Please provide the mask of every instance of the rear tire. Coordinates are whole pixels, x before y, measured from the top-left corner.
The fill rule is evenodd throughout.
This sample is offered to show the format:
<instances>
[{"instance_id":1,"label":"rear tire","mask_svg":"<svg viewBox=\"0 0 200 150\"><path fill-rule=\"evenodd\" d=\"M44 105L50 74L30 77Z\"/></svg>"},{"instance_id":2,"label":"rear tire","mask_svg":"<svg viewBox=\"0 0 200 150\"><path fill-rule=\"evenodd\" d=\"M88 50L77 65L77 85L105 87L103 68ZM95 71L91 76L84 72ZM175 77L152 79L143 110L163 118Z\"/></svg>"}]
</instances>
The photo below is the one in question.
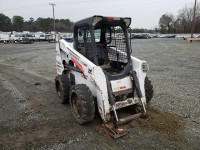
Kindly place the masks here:
<instances>
[{"instance_id":1,"label":"rear tire","mask_svg":"<svg viewBox=\"0 0 200 150\"><path fill-rule=\"evenodd\" d=\"M55 81L56 91L59 97L59 102L63 104L66 103L70 102L69 101L69 97L70 85L71 87L70 81L67 75L58 75L55 79Z\"/></svg>"},{"instance_id":2,"label":"rear tire","mask_svg":"<svg viewBox=\"0 0 200 150\"><path fill-rule=\"evenodd\" d=\"M145 79L145 90L146 100L147 104L149 104L151 99L152 99L154 91L153 89L153 85L152 85L150 80L149 80L147 76Z\"/></svg>"},{"instance_id":3,"label":"rear tire","mask_svg":"<svg viewBox=\"0 0 200 150\"><path fill-rule=\"evenodd\" d=\"M71 108L72 114L76 121L80 124L84 124L88 122L92 121L95 115L95 106L94 99L90 90L87 86L83 84L78 84L80 85L74 85L70 90L70 98L69 100Z\"/></svg>"}]
</instances>

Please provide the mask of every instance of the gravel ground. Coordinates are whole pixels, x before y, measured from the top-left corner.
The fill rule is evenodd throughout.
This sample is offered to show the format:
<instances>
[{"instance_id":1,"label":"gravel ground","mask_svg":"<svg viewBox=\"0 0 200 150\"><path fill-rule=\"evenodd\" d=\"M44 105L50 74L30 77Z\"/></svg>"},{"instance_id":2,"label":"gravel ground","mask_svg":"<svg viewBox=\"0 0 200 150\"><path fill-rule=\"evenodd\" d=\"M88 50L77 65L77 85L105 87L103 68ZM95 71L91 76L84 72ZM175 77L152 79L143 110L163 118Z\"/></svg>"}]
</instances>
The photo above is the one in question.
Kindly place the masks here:
<instances>
[{"instance_id":1,"label":"gravel ground","mask_svg":"<svg viewBox=\"0 0 200 150\"><path fill-rule=\"evenodd\" d=\"M176 149L200 149L200 92L200 42L194 42L189 44L181 39L149 39L145 40L132 40L133 55L148 62L150 69L148 76L152 81L155 93L150 105L148 118L139 119L124 126L125 129L129 130L129 135L119 139L110 139L101 129L101 118L97 113L93 122L83 126L77 124L71 115L70 109L69 105L63 105L59 104L54 85L54 79L56 74L55 61L55 44L51 43L43 42L24 45L18 44L4 44L0 43L0 149L96 149ZM123 114L127 112L119 112Z\"/></svg>"}]
</instances>

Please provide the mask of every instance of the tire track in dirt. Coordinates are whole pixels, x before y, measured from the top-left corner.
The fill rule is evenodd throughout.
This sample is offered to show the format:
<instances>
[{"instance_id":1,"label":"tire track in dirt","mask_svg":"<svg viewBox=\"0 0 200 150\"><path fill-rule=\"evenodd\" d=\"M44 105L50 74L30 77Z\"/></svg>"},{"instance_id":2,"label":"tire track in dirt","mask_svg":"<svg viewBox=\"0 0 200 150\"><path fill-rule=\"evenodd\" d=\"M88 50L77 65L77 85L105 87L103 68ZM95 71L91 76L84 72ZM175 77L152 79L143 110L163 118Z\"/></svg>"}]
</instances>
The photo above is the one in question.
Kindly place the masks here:
<instances>
[{"instance_id":1,"label":"tire track in dirt","mask_svg":"<svg viewBox=\"0 0 200 150\"><path fill-rule=\"evenodd\" d=\"M5 100L12 104L12 99L17 99L16 105L27 104L23 109L14 110L17 108L13 108L12 112L19 113L26 123L18 122L17 124L7 125L1 124L1 128L0 132L1 136L5 139L10 139L9 141L3 140L4 145L8 144L12 146L11 142L12 143L17 145L14 145L20 149L23 147L29 149L29 145L38 147L38 145L46 145L43 143L54 144L58 139L62 140L67 141L77 136L83 132L89 131L83 127L80 127L71 116L70 113L69 106L67 112L64 105L59 104L56 100L58 98L56 94L53 82L33 75L26 72L22 69L18 68L17 69L11 65L0 65L1 70L5 70L1 74L0 80L6 85L4 88L13 92L11 99L5 97ZM9 115L4 117L9 118ZM24 136L22 132L26 133ZM17 125L19 127L13 127ZM9 131L13 131L10 134ZM3 105L7 108L8 106ZM16 117L13 118L17 119ZM64 136L69 135L66 137ZM0 146L1 148L1 141Z\"/></svg>"},{"instance_id":2,"label":"tire track in dirt","mask_svg":"<svg viewBox=\"0 0 200 150\"><path fill-rule=\"evenodd\" d=\"M26 119L38 119L43 118L42 113L37 113L36 109L44 105L42 103L41 105L42 100L41 99L42 93L48 93L48 95L53 94L55 94L54 89L48 85L53 83L52 82L32 75L24 72L22 69L17 69L12 66L8 67L10 68L4 68L4 72L2 73L6 78L1 77L3 81L5 81L4 86L7 90L11 91L12 99L17 99L16 104L19 105L18 108L21 113L22 116L26 117ZM40 98L41 102L38 101Z\"/></svg>"},{"instance_id":3,"label":"tire track in dirt","mask_svg":"<svg viewBox=\"0 0 200 150\"><path fill-rule=\"evenodd\" d=\"M24 95L18 90L19 89L15 87L13 83L9 81L6 77L2 77L4 76L0 74L0 80L3 86L3 88L4 88L9 91L10 95L12 96L15 101L16 105L17 104L20 111L24 111L24 110L29 108L29 104L28 103L25 99ZM21 102L22 101L24 102Z\"/></svg>"},{"instance_id":4,"label":"tire track in dirt","mask_svg":"<svg viewBox=\"0 0 200 150\"><path fill-rule=\"evenodd\" d=\"M95 131L95 127L101 125L101 118L97 115L93 122L82 126L76 123L71 115L69 105L61 105L56 101L57 97L54 87L53 78L56 71L54 67L55 57L54 49L55 45L51 45L46 43L35 43L29 46L25 45L1 45L0 49L1 57L8 57L0 62L0 74L15 86L22 95L28 100L30 110L26 110L22 117L26 124L21 121L15 116L12 118L10 115L21 112L11 105L6 105L13 102L14 98L10 94L3 86L0 80L0 98L4 98L0 102L0 109L5 107L9 110L2 109L0 115L8 120L1 123L0 126L0 148L11 149L99 149L184 149L199 149L199 127L198 122L191 125L186 125L186 129L182 130L180 127L180 136L183 136L189 144L185 144L178 141L171 141L162 134L163 130L159 128L161 132L151 129L157 122L151 117L148 121L144 120L138 120L143 123L133 122L123 127L131 132L129 136L119 139L106 140L102 134ZM199 51L189 53L191 45L187 47L188 51L184 50L186 45L177 40L174 43L178 43L178 45L183 45L183 49L176 48L172 40L168 41L161 39L150 39L146 40L136 40L134 44L138 48L133 49L134 56L147 60L151 68L149 76L153 79L156 94L152 102L152 106L159 108L159 110L165 109L165 111L182 114L195 111L197 115L199 114L198 105L198 90L192 92L188 89L198 89L198 72L194 69L198 69L198 63L194 65L193 57L198 61ZM171 95L173 91L176 93L180 92L179 86L183 90L181 94L187 93L191 95L197 96L197 100L190 100L194 97L185 97L185 100L180 101L180 95ZM181 72L173 73L177 66L181 68ZM187 110L188 106L193 104L196 109ZM193 70L192 75L184 73ZM35 118L29 120L28 114ZM181 57L181 61L177 62L176 58ZM187 66L194 67L187 70ZM171 99L178 99L172 103ZM169 47L162 44L172 45ZM184 89L184 85L189 87ZM11 124L11 120L16 122ZM178 109L171 109L173 107Z\"/></svg>"}]
</instances>

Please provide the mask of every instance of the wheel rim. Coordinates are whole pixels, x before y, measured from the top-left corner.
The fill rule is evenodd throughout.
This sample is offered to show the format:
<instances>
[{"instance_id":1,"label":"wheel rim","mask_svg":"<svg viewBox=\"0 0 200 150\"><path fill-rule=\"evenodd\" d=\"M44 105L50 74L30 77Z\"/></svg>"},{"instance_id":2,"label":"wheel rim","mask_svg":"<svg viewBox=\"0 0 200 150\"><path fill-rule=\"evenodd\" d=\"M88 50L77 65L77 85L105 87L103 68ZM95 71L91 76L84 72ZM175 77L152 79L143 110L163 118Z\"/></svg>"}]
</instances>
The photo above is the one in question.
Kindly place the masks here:
<instances>
[{"instance_id":1,"label":"wheel rim","mask_svg":"<svg viewBox=\"0 0 200 150\"><path fill-rule=\"evenodd\" d=\"M81 106L79 98L77 94L78 93L73 92L72 94L71 101L73 111L78 118L82 117L81 116Z\"/></svg>"}]
</instances>

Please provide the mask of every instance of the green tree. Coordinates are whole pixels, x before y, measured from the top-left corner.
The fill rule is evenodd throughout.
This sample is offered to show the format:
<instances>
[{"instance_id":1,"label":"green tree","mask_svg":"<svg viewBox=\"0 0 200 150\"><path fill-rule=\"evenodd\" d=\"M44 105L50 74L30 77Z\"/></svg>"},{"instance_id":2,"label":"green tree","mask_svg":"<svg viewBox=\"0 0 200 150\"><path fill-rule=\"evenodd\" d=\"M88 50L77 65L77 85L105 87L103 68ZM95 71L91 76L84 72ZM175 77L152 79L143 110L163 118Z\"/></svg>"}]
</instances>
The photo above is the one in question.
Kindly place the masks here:
<instances>
[{"instance_id":1,"label":"green tree","mask_svg":"<svg viewBox=\"0 0 200 150\"><path fill-rule=\"evenodd\" d=\"M0 31L4 31L7 32L11 30L11 19L7 16L1 13L0 14Z\"/></svg>"},{"instance_id":2,"label":"green tree","mask_svg":"<svg viewBox=\"0 0 200 150\"><path fill-rule=\"evenodd\" d=\"M36 21L39 26L39 30L44 31L53 31L53 26L52 25L53 19L51 18L38 18Z\"/></svg>"},{"instance_id":3,"label":"green tree","mask_svg":"<svg viewBox=\"0 0 200 150\"><path fill-rule=\"evenodd\" d=\"M0 13L0 31L3 31L8 32L13 30L16 31L33 31L31 32L41 31L46 32L53 31L53 19L51 18L38 18L35 20L31 17L30 19L26 21L23 17L19 16L13 16L12 21L11 20L11 19L3 14ZM56 31L63 32L73 32L73 22L68 19L57 19L55 20L56 24Z\"/></svg>"},{"instance_id":4,"label":"green tree","mask_svg":"<svg viewBox=\"0 0 200 150\"><path fill-rule=\"evenodd\" d=\"M12 20L13 30L18 31L22 31L23 29L24 22L24 18L20 16L13 16Z\"/></svg>"},{"instance_id":5,"label":"green tree","mask_svg":"<svg viewBox=\"0 0 200 150\"><path fill-rule=\"evenodd\" d=\"M29 26L30 25L34 22L34 18L31 17L28 22Z\"/></svg>"}]
</instances>

